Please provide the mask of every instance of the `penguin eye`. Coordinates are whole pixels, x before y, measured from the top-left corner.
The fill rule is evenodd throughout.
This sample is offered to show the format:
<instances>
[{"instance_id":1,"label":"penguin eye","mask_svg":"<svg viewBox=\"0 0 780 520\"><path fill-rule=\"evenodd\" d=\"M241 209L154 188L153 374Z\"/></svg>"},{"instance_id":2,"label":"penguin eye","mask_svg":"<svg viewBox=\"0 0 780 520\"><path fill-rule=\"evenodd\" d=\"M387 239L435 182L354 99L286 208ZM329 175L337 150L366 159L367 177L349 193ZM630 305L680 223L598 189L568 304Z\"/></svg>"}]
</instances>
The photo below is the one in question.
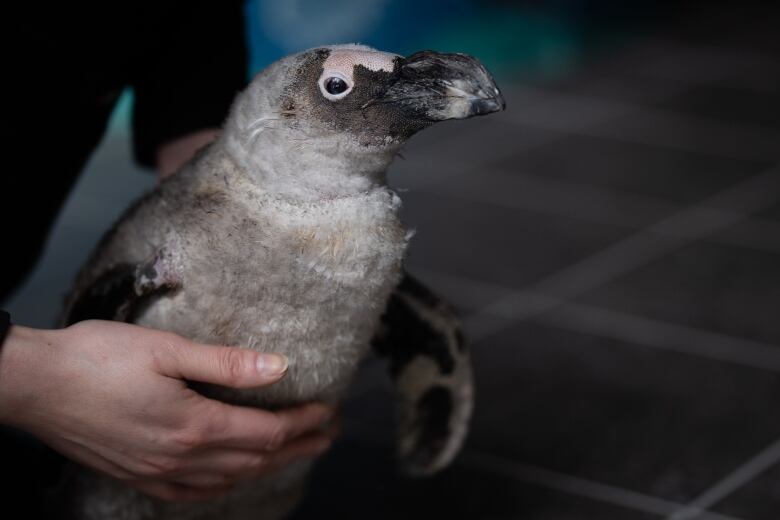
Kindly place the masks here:
<instances>
[{"instance_id":1,"label":"penguin eye","mask_svg":"<svg viewBox=\"0 0 780 520\"><path fill-rule=\"evenodd\" d=\"M323 95L329 100L334 101L341 99L347 95L352 89L351 81L339 73L331 72L323 75L319 83L320 89Z\"/></svg>"},{"instance_id":2,"label":"penguin eye","mask_svg":"<svg viewBox=\"0 0 780 520\"><path fill-rule=\"evenodd\" d=\"M348 87L345 81L338 77L330 77L325 80L325 88L327 92L333 95L337 95L342 93L346 91Z\"/></svg>"}]
</instances>

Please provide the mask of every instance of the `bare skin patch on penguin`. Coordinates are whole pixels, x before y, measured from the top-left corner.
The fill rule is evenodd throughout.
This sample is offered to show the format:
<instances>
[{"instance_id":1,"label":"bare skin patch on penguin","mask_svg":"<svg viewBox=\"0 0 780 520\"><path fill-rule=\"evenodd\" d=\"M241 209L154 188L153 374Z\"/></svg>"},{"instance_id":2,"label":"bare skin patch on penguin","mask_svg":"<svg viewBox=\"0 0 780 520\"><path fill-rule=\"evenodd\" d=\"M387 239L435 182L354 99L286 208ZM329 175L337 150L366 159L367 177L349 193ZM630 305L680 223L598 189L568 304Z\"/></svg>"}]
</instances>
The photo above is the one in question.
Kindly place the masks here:
<instances>
[{"instance_id":1,"label":"bare skin patch on penguin","mask_svg":"<svg viewBox=\"0 0 780 520\"><path fill-rule=\"evenodd\" d=\"M175 258L168 248L162 247L149 262L137 265L126 263L119 264L101 274L92 285L89 290L84 292L71 306L65 318L65 324L69 325L87 319L99 319L131 321L156 298L176 290L181 284Z\"/></svg>"},{"instance_id":2,"label":"bare skin patch on penguin","mask_svg":"<svg viewBox=\"0 0 780 520\"><path fill-rule=\"evenodd\" d=\"M349 80L353 81L353 71L355 67L360 66L372 71L378 71L393 72L396 59L401 56L383 52L362 50L333 50L323 64L323 73L336 72L345 75Z\"/></svg>"}]
</instances>

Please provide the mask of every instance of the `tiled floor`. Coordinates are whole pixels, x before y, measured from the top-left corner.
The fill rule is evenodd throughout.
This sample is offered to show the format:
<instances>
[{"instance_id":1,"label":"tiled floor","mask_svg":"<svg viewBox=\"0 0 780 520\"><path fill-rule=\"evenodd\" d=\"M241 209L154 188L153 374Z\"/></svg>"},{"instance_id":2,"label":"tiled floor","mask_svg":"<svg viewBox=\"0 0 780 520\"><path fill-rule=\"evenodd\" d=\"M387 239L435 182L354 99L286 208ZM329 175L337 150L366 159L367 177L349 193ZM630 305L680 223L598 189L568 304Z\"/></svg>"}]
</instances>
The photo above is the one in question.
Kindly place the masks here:
<instances>
[{"instance_id":1,"label":"tiled floor","mask_svg":"<svg viewBox=\"0 0 780 520\"><path fill-rule=\"evenodd\" d=\"M418 231L409 257L409 268L458 306L473 342L477 399L472 434L453 467L431 480L411 481L398 477L392 457L393 431L390 386L378 362L367 362L345 407L345 436L317 468L310 496L295 518L465 518L549 520L611 519L777 520L780 514L780 58L776 24L767 19L774 12L745 7L735 13L702 9L698 15L658 29L592 61L573 76L546 83L507 86L507 113L434 128L415 141L394 168L390 181L403 192L405 220ZM15 317L46 326L59 303L40 296L62 291L103 227L152 179L126 172L107 180L106 170L127 157L126 143L115 133L96 157L56 231L42 267L10 306Z\"/></svg>"}]
</instances>

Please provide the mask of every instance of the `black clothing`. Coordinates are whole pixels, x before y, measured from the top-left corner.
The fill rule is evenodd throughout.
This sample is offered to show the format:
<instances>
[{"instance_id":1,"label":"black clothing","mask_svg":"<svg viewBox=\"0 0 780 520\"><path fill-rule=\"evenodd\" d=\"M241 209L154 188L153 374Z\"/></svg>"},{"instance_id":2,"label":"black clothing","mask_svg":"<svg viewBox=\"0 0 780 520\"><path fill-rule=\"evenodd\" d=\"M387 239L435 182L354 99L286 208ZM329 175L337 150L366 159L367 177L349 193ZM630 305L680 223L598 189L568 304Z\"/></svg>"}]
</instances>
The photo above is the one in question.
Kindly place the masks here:
<instances>
[{"instance_id":1,"label":"black clothing","mask_svg":"<svg viewBox=\"0 0 780 520\"><path fill-rule=\"evenodd\" d=\"M99 142L115 102L125 87L134 88L133 145L136 160L146 166L153 166L156 148L167 141L199 129L222 126L235 94L247 84L247 59L242 2L227 0L217 2L195 1L135 0L131 2L95 2L93 6L71 2L27 2L4 13L3 48L2 115L0 119L2 190L0 221L4 224L3 270L0 279L0 303L8 297L34 263L51 224L88 157ZM11 197L22 209L11 208Z\"/></svg>"},{"instance_id":2,"label":"black clothing","mask_svg":"<svg viewBox=\"0 0 780 520\"><path fill-rule=\"evenodd\" d=\"M242 1L201 1L134 0L130 2L97 2L93 4L70 2L22 2L4 10L0 43L3 49L3 79L1 83L0 152L0 220L3 226L0 279L0 304L17 288L38 258L48 232L79 173L103 135L109 115L123 88L134 88L133 147L137 162L152 167L157 147L169 140L197 130L221 126L237 92L247 84L247 62ZM27 518L56 518L49 495L55 488L61 458L29 435L0 426L0 494L4 511Z\"/></svg>"},{"instance_id":3,"label":"black clothing","mask_svg":"<svg viewBox=\"0 0 780 520\"><path fill-rule=\"evenodd\" d=\"M8 312L0 309L0 346L2 346L4 340L11 325L10 316Z\"/></svg>"}]
</instances>

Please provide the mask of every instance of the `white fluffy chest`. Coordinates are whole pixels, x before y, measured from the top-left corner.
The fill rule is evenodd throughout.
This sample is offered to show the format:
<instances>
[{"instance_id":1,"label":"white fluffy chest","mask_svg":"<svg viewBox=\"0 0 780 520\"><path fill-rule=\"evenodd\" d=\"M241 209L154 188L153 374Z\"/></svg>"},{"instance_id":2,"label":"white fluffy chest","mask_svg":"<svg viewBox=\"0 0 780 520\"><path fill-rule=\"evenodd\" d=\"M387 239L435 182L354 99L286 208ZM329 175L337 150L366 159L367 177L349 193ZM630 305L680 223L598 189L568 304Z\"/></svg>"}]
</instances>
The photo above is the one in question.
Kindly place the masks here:
<instances>
[{"instance_id":1,"label":"white fluffy chest","mask_svg":"<svg viewBox=\"0 0 780 520\"><path fill-rule=\"evenodd\" d=\"M291 255L291 271L307 278L335 287L371 284L372 278L386 276L391 271L396 268L405 248L405 241L399 227L391 222L369 222L358 220L347 221L341 220L333 222L320 223L297 226L290 231Z\"/></svg>"},{"instance_id":2,"label":"white fluffy chest","mask_svg":"<svg viewBox=\"0 0 780 520\"><path fill-rule=\"evenodd\" d=\"M338 395L366 350L390 295L399 281L407 237L396 215L398 200L390 194L370 200L335 201L325 206L289 209L270 206L251 218L253 222L238 238L239 243L215 242L214 247L199 257L188 255L192 264L185 275L185 287L181 294L159 305L147 318L176 316L183 333L200 341L242 346L285 354L291 363L288 374L282 382L253 396L246 392L223 397L260 402L291 402Z\"/></svg>"},{"instance_id":3,"label":"white fluffy chest","mask_svg":"<svg viewBox=\"0 0 780 520\"><path fill-rule=\"evenodd\" d=\"M351 336L356 335L354 342L365 342L366 328L373 327L400 275L407 239L395 213L395 205L365 204L345 204L320 212L310 212L285 219L285 223L279 226L283 239L269 256L274 258L268 263L275 266L280 283L270 291L263 290L264 298L287 308L288 327L305 330L309 337L324 339L335 325L339 328L338 338L333 337L330 344L347 342Z\"/></svg>"}]
</instances>

